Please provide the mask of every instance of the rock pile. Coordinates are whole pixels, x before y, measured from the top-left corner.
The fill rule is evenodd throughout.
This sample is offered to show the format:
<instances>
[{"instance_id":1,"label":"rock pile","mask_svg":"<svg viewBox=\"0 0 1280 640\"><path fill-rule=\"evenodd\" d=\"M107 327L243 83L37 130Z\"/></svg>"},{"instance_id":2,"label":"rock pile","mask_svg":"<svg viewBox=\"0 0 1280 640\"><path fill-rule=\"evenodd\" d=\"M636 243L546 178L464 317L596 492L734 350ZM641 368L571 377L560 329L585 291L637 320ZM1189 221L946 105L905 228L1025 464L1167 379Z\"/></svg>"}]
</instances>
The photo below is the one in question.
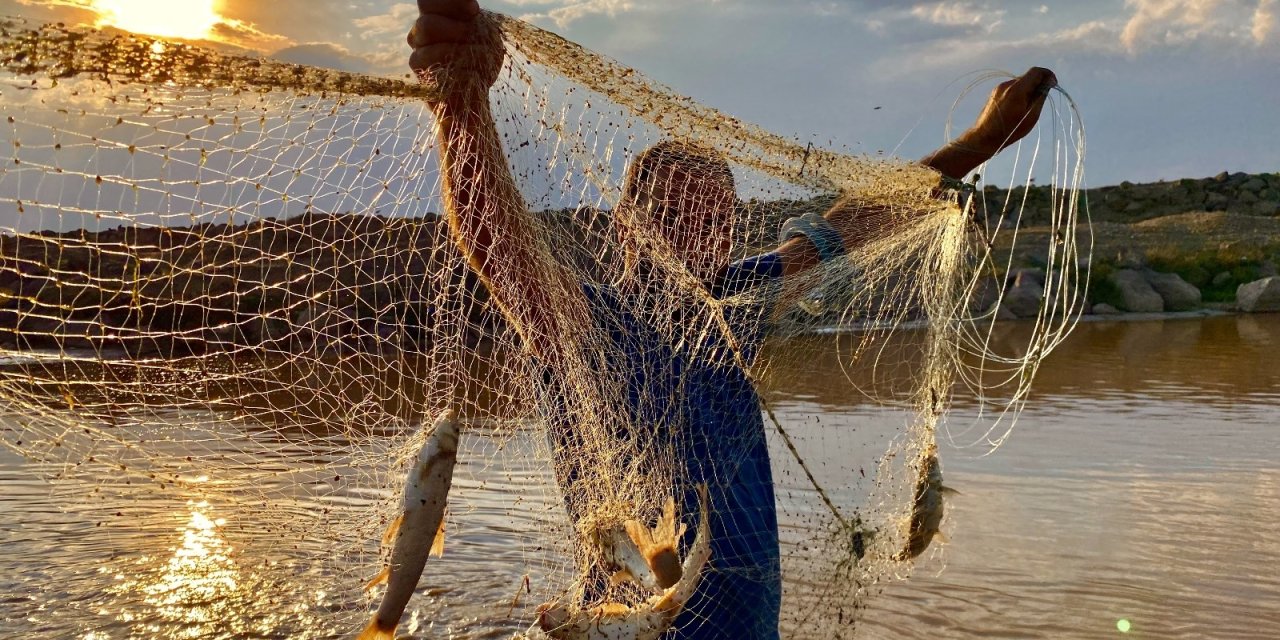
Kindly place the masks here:
<instances>
[{"instance_id":1,"label":"rock pile","mask_svg":"<svg viewBox=\"0 0 1280 640\"><path fill-rule=\"evenodd\" d=\"M1198 211L1220 211L1261 216L1280 216L1280 173L1256 174L1223 172L1215 176L1201 179L1185 179L1142 184L1123 182L1119 185L1089 189L1082 193L1082 198L1087 198L1091 216L1096 220L1131 222L1168 215ZM1022 220L1024 224L1046 224L1050 218L1051 188L1046 186L1033 186L1028 188L1019 187L1009 190L992 187L985 187L983 200L990 215L1000 214L1000 207L1015 210L1025 201Z\"/></svg>"},{"instance_id":2,"label":"rock pile","mask_svg":"<svg viewBox=\"0 0 1280 640\"><path fill-rule=\"evenodd\" d=\"M1096 300L1090 305L1086 305L1087 312L1096 315L1115 315L1123 313L1153 313L1190 311L1202 308L1203 302L1201 291L1175 273L1161 273L1148 268L1130 268L1117 270L1107 275L1104 281L1109 289L1105 301L1097 301L1098 291L1089 292ZM1014 270L1006 281L1003 297L997 308L993 299L984 299L981 307L1001 320L1025 318L1033 318L1039 315L1043 301L1045 274L1041 269L1029 268ZM1280 276L1273 276L1240 285L1235 309L1246 313L1280 311Z\"/></svg>"}]
</instances>

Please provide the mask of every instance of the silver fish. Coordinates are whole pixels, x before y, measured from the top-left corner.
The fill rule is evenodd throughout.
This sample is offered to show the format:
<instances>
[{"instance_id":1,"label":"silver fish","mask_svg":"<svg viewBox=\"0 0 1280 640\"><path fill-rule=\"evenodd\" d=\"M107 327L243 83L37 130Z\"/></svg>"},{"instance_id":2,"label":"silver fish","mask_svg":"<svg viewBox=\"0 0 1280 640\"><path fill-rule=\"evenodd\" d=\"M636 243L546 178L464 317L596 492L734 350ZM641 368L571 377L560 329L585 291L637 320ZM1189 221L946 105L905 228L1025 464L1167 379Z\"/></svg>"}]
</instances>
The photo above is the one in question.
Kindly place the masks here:
<instances>
[{"instance_id":1,"label":"silver fish","mask_svg":"<svg viewBox=\"0 0 1280 640\"><path fill-rule=\"evenodd\" d=\"M675 584L655 594L636 608L610 601L587 609L558 603L542 605L538 610L540 628L553 638L560 640L656 640L664 635L696 590L711 554L709 524L707 514L707 491L705 485L699 487L700 521L694 542L687 556L680 565L680 577Z\"/></svg>"},{"instance_id":2,"label":"silver fish","mask_svg":"<svg viewBox=\"0 0 1280 640\"><path fill-rule=\"evenodd\" d=\"M455 414L450 409L437 417L431 434L417 456L405 486L402 513L392 524L383 538L383 544L392 548L388 564L365 588L370 589L386 581L387 587L375 616L360 634L357 640L391 640L401 617L416 588L429 554L438 556L443 553L444 530L444 514L456 459L459 436L459 425Z\"/></svg>"},{"instance_id":3,"label":"silver fish","mask_svg":"<svg viewBox=\"0 0 1280 640\"><path fill-rule=\"evenodd\" d=\"M907 544L897 559L901 561L917 557L925 551L936 536L946 543L948 538L939 530L944 513L944 493L958 493L942 484L942 476L939 462L935 454L930 454L925 458L923 474L917 485Z\"/></svg>"}]
</instances>

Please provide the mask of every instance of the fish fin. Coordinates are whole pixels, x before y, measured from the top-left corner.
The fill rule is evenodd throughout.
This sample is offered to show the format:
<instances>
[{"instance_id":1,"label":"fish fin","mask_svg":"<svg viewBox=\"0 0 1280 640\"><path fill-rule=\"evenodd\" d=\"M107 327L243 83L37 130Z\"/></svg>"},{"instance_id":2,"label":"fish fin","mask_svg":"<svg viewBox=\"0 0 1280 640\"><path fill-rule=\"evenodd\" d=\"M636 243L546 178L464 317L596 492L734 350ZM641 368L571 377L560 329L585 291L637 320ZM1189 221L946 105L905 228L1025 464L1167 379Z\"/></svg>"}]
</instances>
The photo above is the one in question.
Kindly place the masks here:
<instances>
[{"instance_id":1,"label":"fish fin","mask_svg":"<svg viewBox=\"0 0 1280 640\"><path fill-rule=\"evenodd\" d=\"M433 539L432 545L429 551L429 555L436 557L442 557L444 552L445 536L445 520L442 518L437 531Z\"/></svg>"},{"instance_id":2,"label":"fish fin","mask_svg":"<svg viewBox=\"0 0 1280 640\"><path fill-rule=\"evenodd\" d=\"M610 602L605 602L593 609L593 613L600 617L620 617L630 615L633 611L630 607L622 603Z\"/></svg>"},{"instance_id":3,"label":"fish fin","mask_svg":"<svg viewBox=\"0 0 1280 640\"><path fill-rule=\"evenodd\" d=\"M612 574L609 579L610 585L619 585L628 582L636 582L634 575L628 570L624 568Z\"/></svg>"},{"instance_id":4,"label":"fish fin","mask_svg":"<svg viewBox=\"0 0 1280 640\"><path fill-rule=\"evenodd\" d=\"M938 539L945 544L949 544L950 540L948 536L940 531L934 532L934 537Z\"/></svg>"},{"instance_id":5,"label":"fish fin","mask_svg":"<svg viewBox=\"0 0 1280 640\"><path fill-rule=\"evenodd\" d=\"M655 536L655 540L667 541L674 540L675 536L676 526L675 505L674 496L669 496L664 506L662 515L654 528Z\"/></svg>"},{"instance_id":6,"label":"fish fin","mask_svg":"<svg viewBox=\"0 0 1280 640\"><path fill-rule=\"evenodd\" d=\"M394 640L395 625L388 629L384 628L380 625L376 615L357 637L357 640Z\"/></svg>"},{"instance_id":7,"label":"fish fin","mask_svg":"<svg viewBox=\"0 0 1280 640\"><path fill-rule=\"evenodd\" d=\"M395 539L398 534L399 529L403 521L403 514L400 514L391 522L388 528L384 533L381 540L382 546L385 548L393 546Z\"/></svg>"},{"instance_id":8,"label":"fish fin","mask_svg":"<svg viewBox=\"0 0 1280 640\"><path fill-rule=\"evenodd\" d=\"M940 485L939 488L940 492L945 495L962 495L962 493L955 489L946 486Z\"/></svg>"},{"instance_id":9,"label":"fish fin","mask_svg":"<svg viewBox=\"0 0 1280 640\"><path fill-rule=\"evenodd\" d=\"M389 579L390 573L390 566L384 566L376 576L367 583L364 589L366 592L381 584L385 583Z\"/></svg>"},{"instance_id":10,"label":"fish fin","mask_svg":"<svg viewBox=\"0 0 1280 640\"><path fill-rule=\"evenodd\" d=\"M651 531L641 523L635 520L627 520L624 525L627 535L636 546L642 552L652 546L654 543Z\"/></svg>"}]
</instances>

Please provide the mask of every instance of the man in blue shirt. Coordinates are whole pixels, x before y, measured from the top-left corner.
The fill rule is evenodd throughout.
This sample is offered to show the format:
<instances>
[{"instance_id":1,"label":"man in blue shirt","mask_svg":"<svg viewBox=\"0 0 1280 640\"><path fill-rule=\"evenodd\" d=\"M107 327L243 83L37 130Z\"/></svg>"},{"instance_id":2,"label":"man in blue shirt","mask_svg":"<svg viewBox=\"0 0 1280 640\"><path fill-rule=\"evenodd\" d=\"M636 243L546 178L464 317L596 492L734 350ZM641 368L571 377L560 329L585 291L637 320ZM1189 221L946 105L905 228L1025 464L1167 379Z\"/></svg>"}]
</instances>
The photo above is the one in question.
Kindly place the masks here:
<instances>
[{"instance_id":1,"label":"man in blue shirt","mask_svg":"<svg viewBox=\"0 0 1280 640\"><path fill-rule=\"evenodd\" d=\"M571 272L555 261L531 220L507 165L487 96L505 57L501 37L474 0L418 0L421 14L409 35L410 65L436 91L431 102L439 145L444 194L453 238L518 332L526 349L546 368L557 476L575 521L575 486L588 471L578 467L584 437L572 425L573 390L600 383L585 376L611 368L622 388L623 425L614 425L618 439L644 439L674 453L682 514L697 513L694 486L706 483L711 504L712 567L674 626L673 637L706 640L777 639L781 591L778 533L772 482L759 399L746 370L763 334L763 311L750 305L724 307L731 337L712 326L695 345L677 344L661 330L698 316L699 310L674 309L656 288L671 286L644 251L628 251L622 275L611 285L577 282ZM666 142L644 152L631 163L613 219L624 248L643 241L633 226L654 231L687 273L702 281L713 296L724 298L800 273L893 229L889 212L838 205L824 216L809 215L789 223L787 238L775 251L730 264L730 244L736 196L729 164L693 145ZM1036 68L997 87L976 126L921 162L956 180L1033 129L1047 92L1057 81L1049 70ZM609 361L582 366L590 346L607 347ZM665 299L660 308L645 303Z\"/></svg>"}]
</instances>

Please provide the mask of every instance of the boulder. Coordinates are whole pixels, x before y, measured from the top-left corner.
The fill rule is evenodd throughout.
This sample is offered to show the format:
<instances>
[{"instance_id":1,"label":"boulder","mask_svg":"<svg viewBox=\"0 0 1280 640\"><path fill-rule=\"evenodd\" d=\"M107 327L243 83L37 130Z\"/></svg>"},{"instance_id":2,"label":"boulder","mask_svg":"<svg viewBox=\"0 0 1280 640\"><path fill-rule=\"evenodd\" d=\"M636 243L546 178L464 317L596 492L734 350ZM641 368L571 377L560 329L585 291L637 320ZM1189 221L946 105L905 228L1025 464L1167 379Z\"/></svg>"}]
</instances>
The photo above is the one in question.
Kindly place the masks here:
<instances>
[{"instance_id":1,"label":"boulder","mask_svg":"<svg viewBox=\"0 0 1280 640\"><path fill-rule=\"evenodd\" d=\"M1031 318L1039 315L1044 292L1044 279L1043 271L1036 269L1025 269L1018 272L1011 287L1006 292L1000 306L1019 318Z\"/></svg>"},{"instance_id":2,"label":"boulder","mask_svg":"<svg viewBox=\"0 0 1280 640\"><path fill-rule=\"evenodd\" d=\"M1145 274L1147 281L1163 300L1165 310L1172 311L1183 311L1195 309L1202 305L1202 292L1196 287L1188 283L1175 273L1164 273L1150 272Z\"/></svg>"},{"instance_id":3,"label":"boulder","mask_svg":"<svg viewBox=\"0 0 1280 640\"><path fill-rule=\"evenodd\" d=\"M1280 311L1280 277L1270 277L1240 285L1237 290L1237 306L1243 311L1252 313L1257 312L1269 312Z\"/></svg>"},{"instance_id":4,"label":"boulder","mask_svg":"<svg viewBox=\"0 0 1280 640\"><path fill-rule=\"evenodd\" d=\"M1013 286L1024 286L1029 283L1035 283L1044 286L1046 273L1043 269L1033 267L1031 268L1025 268L1014 271L1012 280Z\"/></svg>"},{"instance_id":5,"label":"boulder","mask_svg":"<svg viewBox=\"0 0 1280 640\"><path fill-rule=\"evenodd\" d=\"M1219 273L1212 278L1211 285L1216 288L1226 286L1233 278L1232 273L1223 271Z\"/></svg>"},{"instance_id":6,"label":"boulder","mask_svg":"<svg viewBox=\"0 0 1280 640\"><path fill-rule=\"evenodd\" d=\"M1132 312L1162 312L1164 308L1163 298L1152 287L1141 272L1131 269L1122 269L1111 274L1108 278L1109 282L1116 288L1120 298L1119 307L1124 310Z\"/></svg>"},{"instance_id":7,"label":"boulder","mask_svg":"<svg viewBox=\"0 0 1280 640\"><path fill-rule=\"evenodd\" d=\"M1280 215L1280 202L1269 200L1257 201L1253 206L1252 211L1253 215L1264 216L1275 216Z\"/></svg>"},{"instance_id":8,"label":"boulder","mask_svg":"<svg viewBox=\"0 0 1280 640\"><path fill-rule=\"evenodd\" d=\"M1091 310L1092 314L1097 315L1115 315L1120 313L1120 311L1112 305L1104 303L1098 303L1093 306Z\"/></svg>"},{"instance_id":9,"label":"boulder","mask_svg":"<svg viewBox=\"0 0 1280 640\"><path fill-rule=\"evenodd\" d=\"M1019 318L1005 305L1001 304L997 305L993 304L991 308L987 309L984 315L990 316L993 315L995 320L1000 321L1015 320Z\"/></svg>"},{"instance_id":10,"label":"boulder","mask_svg":"<svg viewBox=\"0 0 1280 640\"><path fill-rule=\"evenodd\" d=\"M1001 310L1006 310L1016 318L1033 318L1039 314L1043 293L1042 287L1025 287L1012 289L1006 293L1001 305Z\"/></svg>"},{"instance_id":11,"label":"boulder","mask_svg":"<svg viewBox=\"0 0 1280 640\"><path fill-rule=\"evenodd\" d=\"M988 309L996 302L1000 291L1000 287L998 281L991 277L986 277L976 283L970 299L969 306L970 311L975 312L981 312Z\"/></svg>"},{"instance_id":12,"label":"boulder","mask_svg":"<svg viewBox=\"0 0 1280 640\"><path fill-rule=\"evenodd\" d=\"M1224 210L1230 202L1230 199L1226 196L1220 193L1209 193L1205 199L1204 206L1207 211L1215 211Z\"/></svg>"}]
</instances>

